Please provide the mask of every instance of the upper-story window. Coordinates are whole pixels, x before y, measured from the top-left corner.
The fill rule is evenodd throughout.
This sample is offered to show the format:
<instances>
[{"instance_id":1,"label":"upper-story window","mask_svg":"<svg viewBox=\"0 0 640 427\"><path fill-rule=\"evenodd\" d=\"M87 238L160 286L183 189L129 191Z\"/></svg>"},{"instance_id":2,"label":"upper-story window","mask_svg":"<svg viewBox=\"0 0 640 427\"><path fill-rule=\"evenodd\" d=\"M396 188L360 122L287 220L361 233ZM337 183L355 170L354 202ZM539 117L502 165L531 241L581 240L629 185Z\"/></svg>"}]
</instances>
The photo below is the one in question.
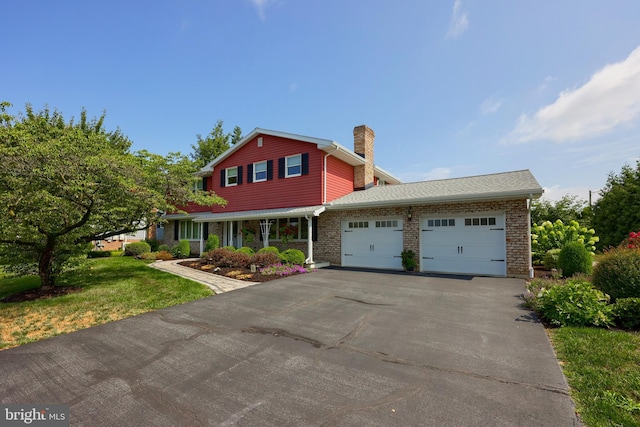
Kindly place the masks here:
<instances>
[{"instance_id":1,"label":"upper-story window","mask_svg":"<svg viewBox=\"0 0 640 427\"><path fill-rule=\"evenodd\" d=\"M263 162L258 162L253 164L253 182L257 182L266 181L267 179L267 161L261 161Z\"/></svg>"},{"instance_id":2,"label":"upper-story window","mask_svg":"<svg viewBox=\"0 0 640 427\"><path fill-rule=\"evenodd\" d=\"M291 177L300 176L302 173L302 163L301 154L292 156L286 157L286 178Z\"/></svg>"},{"instance_id":3,"label":"upper-story window","mask_svg":"<svg viewBox=\"0 0 640 427\"><path fill-rule=\"evenodd\" d=\"M225 170L226 172L225 186L233 186L238 184L238 168L236 167L231 167L233 168L228 168Z\"/></svg>"}]
</instances>

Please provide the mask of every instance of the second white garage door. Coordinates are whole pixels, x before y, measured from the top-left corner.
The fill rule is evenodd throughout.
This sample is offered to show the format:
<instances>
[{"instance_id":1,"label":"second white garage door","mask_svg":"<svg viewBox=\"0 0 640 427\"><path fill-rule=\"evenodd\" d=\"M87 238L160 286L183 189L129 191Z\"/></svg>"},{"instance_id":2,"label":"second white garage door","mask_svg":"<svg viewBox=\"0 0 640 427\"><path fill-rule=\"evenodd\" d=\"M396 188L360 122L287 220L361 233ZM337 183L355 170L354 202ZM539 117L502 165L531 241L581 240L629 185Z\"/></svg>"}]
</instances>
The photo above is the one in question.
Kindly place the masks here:
<instances>
[{"instance_id":1,"label":"second white garage door","mask_svg":"<svg viewBox=\"0 0 640 427\"><path fill-rule=\"evenodd\" d=\"M387 219L346 220L342 222L342 258L342 266L353 267L364 267L386 269L402 269L401 254L403 244L402 219L395 218Z\"/></svg>"},{"instance_id":2,"label":"second white garage door","mask_svg":"<svg viewBox=\"0 0 640 427\"><path fill-rule=\"evenodd\" d=\"M445 216L422 218L421 223L421 271L485 275L506 276L506 257L505 218L504 213L498 214L472 214L464 216Z\"/></svg>"}]
</instances>

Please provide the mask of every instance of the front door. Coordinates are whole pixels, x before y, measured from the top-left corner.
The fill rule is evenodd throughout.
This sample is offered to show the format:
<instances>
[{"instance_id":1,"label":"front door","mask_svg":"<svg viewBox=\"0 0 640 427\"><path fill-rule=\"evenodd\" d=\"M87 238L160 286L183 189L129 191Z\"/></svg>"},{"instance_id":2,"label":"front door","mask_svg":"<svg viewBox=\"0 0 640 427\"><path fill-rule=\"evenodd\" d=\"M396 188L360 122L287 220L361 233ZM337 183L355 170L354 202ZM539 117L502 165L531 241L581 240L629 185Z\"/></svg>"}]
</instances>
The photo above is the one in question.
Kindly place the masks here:
<instances>
[{"instance_id":1,"label":"front door","mask_svg":"<svg viewBox=\"0 0 640 427\"><path fill-rule=\"evenodd\" d=\"M241 230L242 226L242 221L226 221L224 228L224 242L223 246L232 246L236 248L242 247L242 234Z\"/></svg>"}]
</instances>

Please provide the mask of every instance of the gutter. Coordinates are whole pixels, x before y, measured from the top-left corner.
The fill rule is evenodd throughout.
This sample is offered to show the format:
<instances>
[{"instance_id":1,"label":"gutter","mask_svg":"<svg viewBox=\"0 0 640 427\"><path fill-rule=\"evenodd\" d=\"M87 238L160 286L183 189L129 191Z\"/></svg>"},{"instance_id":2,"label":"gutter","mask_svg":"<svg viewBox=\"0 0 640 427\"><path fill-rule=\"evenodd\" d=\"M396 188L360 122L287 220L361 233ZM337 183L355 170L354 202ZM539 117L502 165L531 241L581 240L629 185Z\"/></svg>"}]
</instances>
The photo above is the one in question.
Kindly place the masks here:
<instances>
[{"instance_id":1,"label":"gutter","mask_svg":"<svg viewBox=\"0 0 640 427\"><path fill-rule=\"evenodd\" d=\"M324 156L323 173L323 204L326 204L327 200L327 158L339 150L339 146L334 146L335 149Z\"/></svg>"}]
</instances>

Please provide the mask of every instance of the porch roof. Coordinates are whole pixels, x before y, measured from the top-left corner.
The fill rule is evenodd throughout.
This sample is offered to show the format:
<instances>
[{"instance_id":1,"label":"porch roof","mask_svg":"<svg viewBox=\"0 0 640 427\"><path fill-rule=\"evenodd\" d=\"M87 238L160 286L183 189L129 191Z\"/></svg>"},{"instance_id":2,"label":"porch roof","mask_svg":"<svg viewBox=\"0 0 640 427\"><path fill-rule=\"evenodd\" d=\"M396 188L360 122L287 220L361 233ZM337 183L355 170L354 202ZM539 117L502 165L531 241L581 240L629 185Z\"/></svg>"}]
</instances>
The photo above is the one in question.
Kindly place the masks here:
<instances>
[{"instance_id":1,"label":"porch roof","mask_svg":"<svg viewBox=\"0 0 640 427\"><path fill-rule=\"evenodd\" d=\"M215 213L208 212L200 213L194 213L183 218L191 219L195 222L211 222L224 221L247 220L255 220L276 218L289 217L314 216L318 216L326 209L323 205L312 206L285 208L233 212Z\"/></svg>"}]
</instances>

